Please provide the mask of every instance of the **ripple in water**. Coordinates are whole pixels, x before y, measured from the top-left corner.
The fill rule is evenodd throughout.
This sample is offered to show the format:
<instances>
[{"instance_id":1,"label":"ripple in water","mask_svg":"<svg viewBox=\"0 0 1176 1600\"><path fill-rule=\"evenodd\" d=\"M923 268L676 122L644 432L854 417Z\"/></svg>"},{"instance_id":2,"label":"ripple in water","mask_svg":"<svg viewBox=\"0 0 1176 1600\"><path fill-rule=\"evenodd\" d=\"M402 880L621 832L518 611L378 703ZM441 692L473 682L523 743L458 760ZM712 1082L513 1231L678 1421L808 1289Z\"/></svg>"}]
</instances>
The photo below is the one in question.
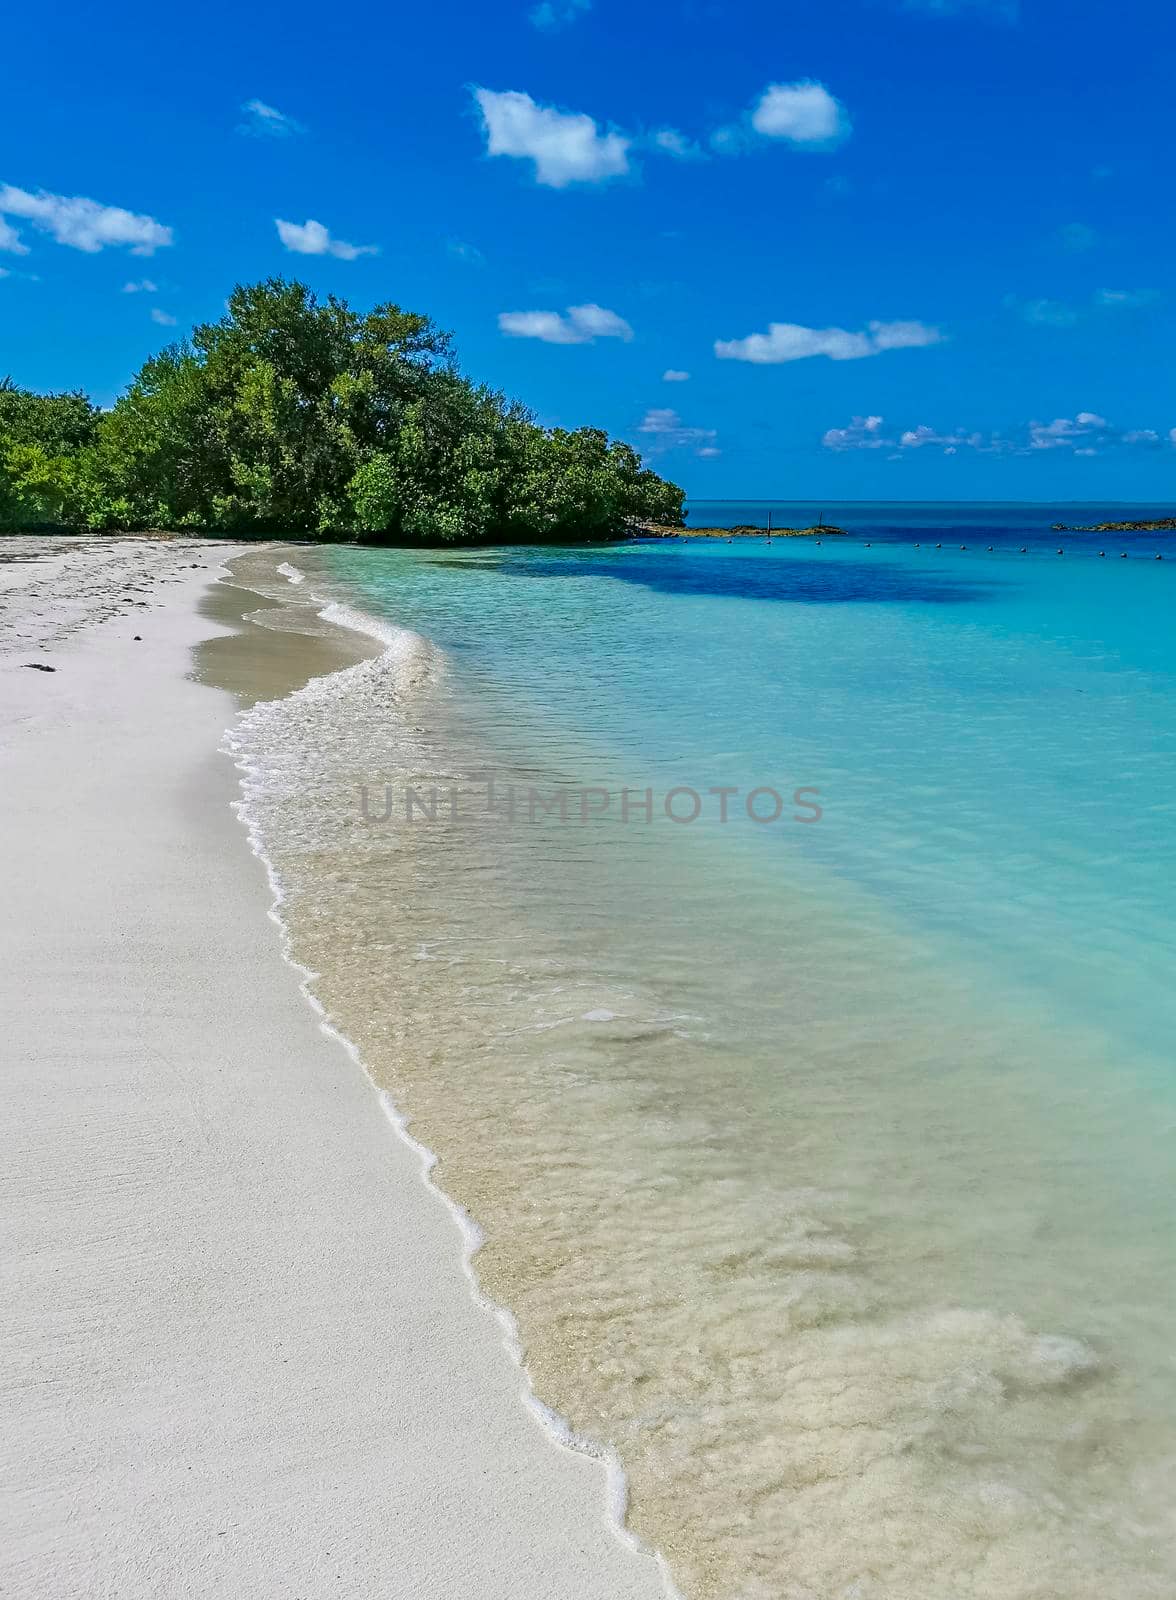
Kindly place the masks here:
<instances>
[{"instance_id":1,"label":"ripple in water","mask_svg":"<svg viewBox=\"0 0 1176 1600\"><path fill-rule=\"evenodd\" d=\"M729 829L513 824L472 809L458 825L380 818L379 797L493 768L503 784L573 785L619 771L600 704L590 736L510 693L484 663L386 626L387 653L243 714L234 738L248 769L244 802L280 877L295 956L315 972L315 993L440 1161L435 1178L486 1231L476 1270L488 1293L515 1312L537 1394L582 1434L615 1447L629 1475L631 1527L664 1553L687 1600L1168 1600L1175 1576L1167 1115L1146 1123L1137 1073L1107 1029L963 962L826 859ZM597 696L591 630L574 640L585 693ZM666 743L679 757L692 736L678 728ZM535 599L514 600L515 629ZM705 728L705 692L689 712Z\"/></svg>"}]
</instances>

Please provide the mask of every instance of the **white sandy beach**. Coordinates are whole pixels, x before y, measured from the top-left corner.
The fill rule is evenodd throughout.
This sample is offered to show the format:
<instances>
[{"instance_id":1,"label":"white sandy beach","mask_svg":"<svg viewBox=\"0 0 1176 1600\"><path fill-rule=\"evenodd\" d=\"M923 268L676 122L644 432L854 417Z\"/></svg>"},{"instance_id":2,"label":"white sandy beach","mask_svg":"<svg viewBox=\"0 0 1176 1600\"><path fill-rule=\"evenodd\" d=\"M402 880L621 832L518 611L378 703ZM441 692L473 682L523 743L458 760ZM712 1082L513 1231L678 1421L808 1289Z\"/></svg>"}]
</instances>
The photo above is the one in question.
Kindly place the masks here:
<instances>
[{"instance_id":1,"label":"white sandy beach","mask_svg":"<svg viewBox=\"0 0 1176 1600\"><path fill-rule=\"evenodd\" d=\"M525 1404L523 1378L463 1274L460 1231L345 1048L322 1032L280 950L265 875L231 809L237 774L217 745L236 708L230 696L190 680L191 645L217 630L197 609L228 548L203 544L51 541L43 558L0 565L0 937L3 1153L3 1527L0 1592L18 1598L434 1596L452 1600L653 1600L665 1592L655 1562L625 1545L610 1526L604 1467L555 1443ZM0 559L31 547L8 539Z\"/></svg>"}]
</instances>

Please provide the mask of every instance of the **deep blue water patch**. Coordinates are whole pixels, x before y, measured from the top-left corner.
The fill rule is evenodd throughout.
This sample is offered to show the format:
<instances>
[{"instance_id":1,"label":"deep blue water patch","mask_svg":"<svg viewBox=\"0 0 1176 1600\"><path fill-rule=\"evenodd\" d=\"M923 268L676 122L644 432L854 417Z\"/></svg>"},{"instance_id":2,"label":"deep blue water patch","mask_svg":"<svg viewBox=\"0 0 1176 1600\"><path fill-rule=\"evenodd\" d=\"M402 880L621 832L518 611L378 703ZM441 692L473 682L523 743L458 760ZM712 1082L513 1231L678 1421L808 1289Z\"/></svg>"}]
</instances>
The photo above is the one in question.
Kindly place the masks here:
<instances>
[{"instance_id":1,"label":"deep blue water patch","mask_svg":"<svg viewBox=\"0 0 1176 1600\"><path fill-rule=\"evenodd\" d=\"M744 556L724 550L724 559L716 560L681 549L626 549L621 553L612 548L595 553L580 549L561 552L499 552L495 560L446 560L438 564L496 571L503 575L531 579L604 577L638 585L664 595L699 598L729 598L809 604L883 603L961 604L993 598L1003 586L990 578L974 578L951 572L931 572L880 560L825 559L789 554L777 563L764 559L764 552Z\"/></svg>"}]
</instances>

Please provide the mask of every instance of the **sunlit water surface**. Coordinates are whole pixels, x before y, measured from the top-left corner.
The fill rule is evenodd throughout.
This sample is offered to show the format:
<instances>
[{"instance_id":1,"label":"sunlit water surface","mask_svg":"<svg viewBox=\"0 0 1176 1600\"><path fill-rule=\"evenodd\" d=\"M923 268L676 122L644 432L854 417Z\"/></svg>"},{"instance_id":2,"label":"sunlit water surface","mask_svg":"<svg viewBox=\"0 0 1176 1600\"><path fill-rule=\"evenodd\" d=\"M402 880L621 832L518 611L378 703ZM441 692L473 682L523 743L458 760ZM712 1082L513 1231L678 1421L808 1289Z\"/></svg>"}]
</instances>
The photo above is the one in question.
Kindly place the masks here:
<instances>
[{"instance_id":1,"label":"sunlit water surface","mask_svg":"<svg viewBox=\"0 0 1176 1600\"><path fill-rule=\"evenodd\" d=\"M388 653L244 715L248 807L280 875L296 955L319 974L315 991L440 1159L438 1180L485 1228L479 1278L517 1317L537 1393L584 1435L616 1448L631 1480L630 1526L664 1552L686 1597L731 1600L1169 1600L1176 1584L1176 1401L1172 1330L1176 859L1176 645L1171 624L1176 562L1154 563L1155 535L1125 560L1067 548L1009 513L960 530L949 518L843 542L681 543L570 550L287 552L310 592L382 619ZM753 788L781 795L780 821L751 822L744 799ZM697 822L669 821L663 799L672 788L700 795Z\"/></svg>"}]
</instances>

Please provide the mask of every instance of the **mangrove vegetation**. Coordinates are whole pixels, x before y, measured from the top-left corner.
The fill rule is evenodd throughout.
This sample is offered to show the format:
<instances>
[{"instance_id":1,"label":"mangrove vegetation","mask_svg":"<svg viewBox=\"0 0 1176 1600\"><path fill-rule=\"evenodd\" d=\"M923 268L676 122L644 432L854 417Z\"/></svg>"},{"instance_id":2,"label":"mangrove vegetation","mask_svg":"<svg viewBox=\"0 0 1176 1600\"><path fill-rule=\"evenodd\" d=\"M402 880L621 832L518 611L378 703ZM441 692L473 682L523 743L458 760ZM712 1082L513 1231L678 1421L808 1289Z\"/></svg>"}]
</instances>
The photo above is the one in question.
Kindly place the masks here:
<instances>
[{"instance_id":1,"label":"mangrove vegetation","mask_svg":"<svg viewBox=\"0 0 1176 1600\"><path fill-rule=\"evenodd\" d=\"M82 392L38 395L4 380L0 387L0 529L94 531L177 530L399 542L582 540L617 536L641 521L680 524L684 492L645 467L636 451L595 428L543 428L522 405L461 375L449 337L428 318L387 302L362 314L334 295L321 302L305 284L273 278L233 290L224 316L147 360L112 409L100 410Z\"/></svg>"}]
</instances>

